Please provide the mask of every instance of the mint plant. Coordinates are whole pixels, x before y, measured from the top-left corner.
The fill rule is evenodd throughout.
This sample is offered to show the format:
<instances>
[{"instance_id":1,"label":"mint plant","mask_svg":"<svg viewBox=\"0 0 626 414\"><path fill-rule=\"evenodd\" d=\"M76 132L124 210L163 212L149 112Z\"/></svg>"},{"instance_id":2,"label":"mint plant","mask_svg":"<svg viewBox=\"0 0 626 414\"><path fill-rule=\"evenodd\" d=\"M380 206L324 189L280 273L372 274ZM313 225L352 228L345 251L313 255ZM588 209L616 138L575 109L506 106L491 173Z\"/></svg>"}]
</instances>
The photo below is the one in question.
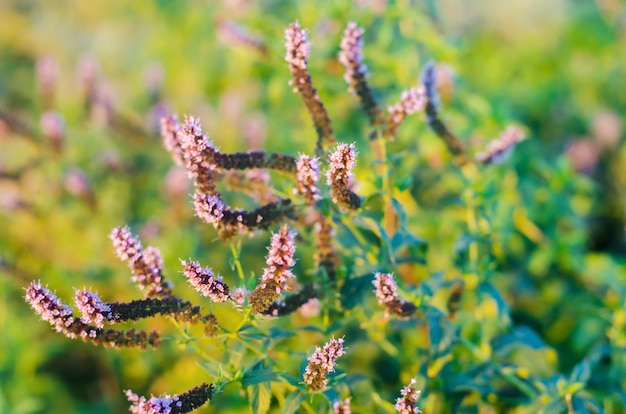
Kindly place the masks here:
<instances>
[{"instance_id":1,"label":"mint plant","mask_svg":"<svg viewBox=\"0 0 626 414\"><path fill-rule=\"evenodd\" d=\"M566 376L541 377L527 355L547 360L547 345L529 328L515 324L508 302L512 293L501 294L498 265L513 225L531 239L542 240L545 236L512 201L506 200L508 157L525 136L521 127L510 126L486 147L477 149L458 137L448 124L439 97L436 62L425 63L418 84L403 91L398 102L383 109L368 82L363 50L363 28L348 22L338 55L350 93L354 94L370 124L366 140L345 143L337 134L307 67L311 51L307 32L294 22L285 31L286 61L291 74L290 87L299 95L310 116L317 137L313 153L296 147L290 155L257 150L229 153L221 151L204 131L199 117L167 115L161 119L161 138L174 163L184 168L195 186L191 197L200 232L208 231L231 249L231 270L218 269L191 258L180 260L179 271L199 295L193 301L176 296L176 275L163 275L163 256L157 247L144 247L127 227L115 227L110 235L117 257L128 265L132 280L145 297L126 302L109 302L87 289L76 290L75 303L81 317L39 281L30 282L25 297L36 313L66 337L109 347L132 347L155 353L164 342L175 342L194 352L207 380L188 390L171 390L178 394L147 397L126 390L132 413L187 413L218 400L233 385L246 394L252 412L388 412L411 413L484 408L533 412L601 412L599 404L583 388L592 381L591 371L622 343L621 321L616 311L608 342L595 349ZM455 268L447 273L435 272L414 276L426 260L426 243L417 236L416 222L408 206L422 201L394 171L409 155L392 153L403 122L414 113L420 115L450 153L445 175L449 177L454 223L465 229L449 252ZM107 325L139 322L156 316L165 317L178 330L175 338L133 327L123 332ZM252 238L263 239L268 248L263 270L245 268L242 259ZM267 173L257 180L249 180L249 171ZM251 208L231 207L244 198ZM313 264L296 272L298 261ZM387 388L388 378L404 387ZM445 213L436 225L445 226ZM300 251L314 252L306 259ZM222 190L228 184L236 191ZM607 378L614 387L620 382Z\"/></svg>"}]
</instances>

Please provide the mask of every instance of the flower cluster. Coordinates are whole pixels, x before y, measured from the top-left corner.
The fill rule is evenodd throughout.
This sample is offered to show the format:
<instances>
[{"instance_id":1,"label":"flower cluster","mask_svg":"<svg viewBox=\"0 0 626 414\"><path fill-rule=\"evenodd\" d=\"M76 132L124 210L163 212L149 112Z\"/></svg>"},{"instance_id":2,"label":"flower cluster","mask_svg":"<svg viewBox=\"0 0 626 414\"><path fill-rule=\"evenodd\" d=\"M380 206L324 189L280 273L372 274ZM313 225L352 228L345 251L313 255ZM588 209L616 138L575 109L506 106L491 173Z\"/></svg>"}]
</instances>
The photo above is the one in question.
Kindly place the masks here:
<instances>
[{"instance_id":1,"label":"flower cluster","mask_svg":"<svg viewBox=\"0 0 626 414\"><path fill-rule=\"evenodd\" d=\"M400 102L392 106L388 106L388 118L386 126L386 135L393 139L399 126L404 120L408 116L422 110L426 102L425 95L425 88L421 87L419 88L412 88L403 92L402 91Z\"/></svg>"},{"instance_id":2,"label":"flower cluster","mask_svg":"<svg viewBox=\"0 0 626 414\"><path fill-rule=\"evenodd\" d=\"M317 158L314 158L301 154L297 162L297 181L294 193L301 195L305 200L308 205L313 205L321 198L318 186L319 176L319 163Z\"/></svg>"},{"instance_id":3,"label":"flower cluster","mask_svg":"<svg viewBox=\"0 0 626 414\"><path fill-rule=\"evenodd\" d=\"M147 333L143 331L135 332L134 328L125 332L111 329L104 331L101 326L96 326L86 323L81 319L74 316L73 309L57 298L55 294L36 282L31 282L26 290L25 299L42 319L48 322L59 332L71 339L81 338L81 340L113 347L138 347L144 349L148 346L156 347L160 344L159 335L155 332ZM105 310L105 314L100 314L102 318L98 317L97 308L106 310L106 304L102 304L98 297L86 299L82 306L87 311L86 320L94 319L103 323L105 315L109 315L110 311ZM91 302L88 306L85 302Z\"/></svg>"},{"instance_id":4,"label":"flower cluster","mask_svg":"<svg viewBox=\"0 0 626 414\"><path fill-rule=\"evenodd\" d=\"M421 81L423 85L426 99L425 107L425 111L428 124L433 131L442 139L452 154L457 157L460 164L466 163L465 150L460 140L448 128L439 117L439 98L436 71L436 67L433 61L429 61L424 68L421 75Z\"/></svg>"},{"instance_id":5,"label":"flower cluster","mask_svg":"<svg viewBox=\"0 0 626 414\"><path fill-rule=\"evenodd\" d=\"M298 92L311 116L318 136L317 147L318 156L322 154L324 149L335 142L330 118L318 95L317 90L313 85L311 77L308 71L307 62L310 50L310 44L305 30L302 30L298 23L291 23L285 31L285 41L286 51L285 60L289 63L289 67L292 77L290 84L293 88L294 92Z\"/></svg>"},{"instance_id":6,"label":"flower cluster","mask_svg":"<svg viewBox=\"0 0 626 414\"><path fill-rule=\"evenodd\" d=\"M147 399L134 393L130 390L125 391L128 400L132 403L130 411L135 414L181 414L188 413L203 405L213 397L214 388L213 384L202 383L202 384L184 393L172 396L164 395L160 397L153 397Z\"/></svg>"},{"instance_id":7,"label":"flower cluster","mask_svg":"<svg viewBox=\"0 0 626 414\"><path fill-rule=\"evenodd\" d=\"M397 286L391 274L376 272L373 284L376 288L374 291L379 303L385 307L388 313L403 317L409 316L415 312L416 309L415 304L398 299Z\"/></svg>"},{"instance_id":8,"label":"flower cluster","mask_svg":"<svg viewBox=\"0 0 626 414\"><path fill-rule=\"evenodd\" d=\"M173 158L177 165L184 165L185 161L183 157L182 140L180 127L176 115L171 115L161 118L161 133L163 144L167 151L171 153Z\"/></svg>"},{"instance_id":9,"label":"flower cluster","mask_svg":"<svg viewBox=\"0 0 626 414\"><path fill-rule=\"evenodd\" d=\"M349 22L345 30L340 46L341 50L338 57L340 62L346 69L344 76L345 81L349 84L349 91L355 94L359 99L363 109L368 116L372 125L375 125L381 122L381 112L379 107L369 86L366 81L368 75L366 66L363 63L363 56L362 51L363 45L362 36L365 31L353 22Z\"/></svg>"},{"instance_id":10,"label":"flower cluster","mask_svg":"<svg viewBox=\"0 0 626 414\"><path fill-rule=\"evenodd\" d=\"M215 302L223 302L229 299L229 286L223 282L221 276L216 277L210 268L202 268L198 262L192 261L188 262L182 261L181 262L184 267L183 273L193 287L205 297L209 297Z\"/></svg>"},{"instance_id":11,"label":"flower cluster","mask_svg":"<svg viewBox=\"0 0 626 414\"><path fill-rule=\"evenodd\" d=\"M110 306L107 303L103 302L97 294L88 290L77 290L75 294L75 303L82 316L81 320L87 324L92 324L101 329L104 327L105 321L114 321L116 318L112 311Z\"/></svg>"},{"instance_id":12,"label":"flower cluster","mask_svg":"<svg viewBox=\"0 0 626 414\"><path fill-rule=\"evenodd\" d=\"M342 143L338 145L336 149L330 154L330 163L329 168L326 174L327 182L331 189L331 195L334 203L347 210L355 210L359 208L361 204L360 197L350 190L352 174L352 169L354 168L356 157L355 145Z\"/></svg>"},{"instance_id":13,"label":"flower cluster","mask_svg":"<svg viewBox=\"0 0 626 414\"><path fill-rule=\"evenodd\" d=\"M285 218L294 218L294 211L290 199L277 199L250 211L231 209L222 199L216 187L217 180L227 171L258 169L270 169L292 174L296 172L296 159L286 155L273 153L269 154L263 151L227 154L219 152L211 140L203 133L198 118L187 115L182 126L178 124L175 117L171 116L163 120L162 136L166 147L172 154L175 160L182 160L195 185L194 204L196 212L200 218L214 226L222 238L226 239L238 233L259 228L264 229ZM268 188L264 185L263 197L267 199ZM258 185L253 187L258 191Z\"/></svg>"},{"instance_id":14,"label":"flower cluster","mask_svg":"<svg viewBox=\"0 0 626 414\"><path fill-rule=\"evenodd\" d=\"M263 55L267 55L267 49L261 38L253 34L246 28L231 21L218 19L216 22L216 26L220 40L227 44L239 45L247 47L257 51L258 52Z\"/></svg>"},{"instance_id":15,"label":"flower cluster","mask_svg":"<svg viewBox=\"0 0 626 414\"><path fill-rule=\"evenodd\" d=\"M316 347L315 351L308 359L308 364L303 375L304 381L308 389L313 392L317 392L323 390L327 384L327 374L333 372L336 361L336 359L345 353L343 346L344 338L336 339L332 338L329 342L325 344L323 348Z\"/></svg>"},{"instance_id":16,"label":"flower cluster","mask_svg":"<svg viewBox=\"0 0 626 414\"><path fill-rule=\"evenodd\" d=\"M163 266L162 258L159 250L155 248L151 247L144 250L139 240L134 238L128 227L115 227L110 234L111 239L117 255L121 260L126 261L133 275L132 281L136 282L141 290L145 290L145 297L168 297L171 293L172 285L165 280L161 273Z\"/></svg>"},{"instance_id":17,"label":"flower cluster","mask_svg":"<svg viewBox=\"0 0 626 414\"><path fill-rule=\"evenodd\" d=\"M333 414L351 414L350 405L350 398L347 398L343 401L337 401L333 403Z\"/></svg>"},{"instance_id":18,"label":"flower cluster","mask_svg":"<svg viewBox=\"0 0 626 414\"><path fill-rule=\"evenodd\" d=\"M510 156L515 145L524 140L525 136L524 132L520 128L511 125L507 127L503 133L497 139L490 142L485 151L476 155L477 160L485 164L497 164L503 162Z\"/></svg>"},{"instance_id":19,"label":"flower cluster","mask_svg":"<svg viewBox=\"0 0 626 414\"><path fill-rule=\"evenodd\" d=\"M291 269L295 264L294 256L295 250L294 238L296 233L290 231L288 225L283 225L278 232L272 235L269 251L266 261L266 266L263 273L261 282L249 296L249 300L253 311L257 313L264 313L270 306L274 302L280 297L282 291L287 288L287 279L293 277Z\"/></svg>"},{"instance_id":20,"label":"flower cluster","mask_svg":"<svg viewBox=\"0 0 626 414\"><path fill-rule=\"evenodd\" d=\"M412 379L409 385L404 387L401 391L402 396L397 399L395 406L394 406L398 413L403 414L418 414L422 412L416 407L416 403L419 398L421 394L421 391L414 388L413 387L417 380Z\"/></svg>"}]
</instances>

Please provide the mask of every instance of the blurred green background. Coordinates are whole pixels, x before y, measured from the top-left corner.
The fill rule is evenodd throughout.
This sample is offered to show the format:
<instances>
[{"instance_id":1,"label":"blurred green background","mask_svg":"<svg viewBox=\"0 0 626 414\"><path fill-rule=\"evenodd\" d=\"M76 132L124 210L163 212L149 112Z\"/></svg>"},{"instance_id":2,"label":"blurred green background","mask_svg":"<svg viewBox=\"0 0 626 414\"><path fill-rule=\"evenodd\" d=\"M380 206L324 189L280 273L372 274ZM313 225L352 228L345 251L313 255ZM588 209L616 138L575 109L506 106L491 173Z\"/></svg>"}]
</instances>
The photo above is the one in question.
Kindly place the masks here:
<instances>
[{"instance_id":1,"label":"blurred green background","mask_svg":"<svg viewBox=\"0 0 626 414\"><path fill-rule=\"evenodd\" d=\"M69 303L75 288L93 287L108 301L138 298L125 265L115 258L107 236L113 226L128 224L149 244L160 248L165 258L165 273L181 296L199 301L180 275L178 258L195 258L237 282L229 267L229 248L215 239L214 230L195 219L188 197L190 187L159 142L158 117L169 112L199 115L206 133L226 152L260 148L293 154L314 151L315 134L299 97L288 87L289 72L284 61L283 29L297 19L312 39L310 72L333 121L338 141L358 143L360 172L370 171L367 120L347 91L336 56L345 23L355 21L366 29L364 53L371 84L383 106L396 102L402 90L415 85L422 65L431 58L438 61L445 119L475 153L511 122L526 126L529 137L508 166L489 175L485 183L499 190L490 201L500 278L494 281L509 304L513 321L532 327L557 354L540 375L568 372L604 335L610 324L604 314L623 308L626 184L626 147L623 142L626 102L626 8L621 0L409 1L368 0L327 2L250 1L246 0L181 2L153 1L55 1L4 0L0 4L0 334L0 411L8 413L110 413L128 410L122 390L130 388L144 395L181 392L208 378L192 354L170 341L156 351L106 350L56 335L23 301L23 288L32 280L40 280ZM426 264L400 273L406 283L416 284L438 270L458 274L454 256L465 218L452 200L462 191L462 183L449 176L449 157L418 115L406 121L392 147L398 154L396 177L410 179L406 200L412 229L429 244ZM234 385L199 412L245 412L248 403ZM246 272L262 273L267 236L244 241ZM230 23L241 25L262 42L263 47L234 41ZM301 247L296 271L304 273L312 266L312 247ZM378 384L393 399L402 385L395 375L388 385ZM166 322L156 319L141 325L173 333ZM213 308L227 325L230 306ZM348 372L361 365L355 356L343 369ZM86 105L86 96L96 96L95 104Z\"/></svg>"}]
</instances>

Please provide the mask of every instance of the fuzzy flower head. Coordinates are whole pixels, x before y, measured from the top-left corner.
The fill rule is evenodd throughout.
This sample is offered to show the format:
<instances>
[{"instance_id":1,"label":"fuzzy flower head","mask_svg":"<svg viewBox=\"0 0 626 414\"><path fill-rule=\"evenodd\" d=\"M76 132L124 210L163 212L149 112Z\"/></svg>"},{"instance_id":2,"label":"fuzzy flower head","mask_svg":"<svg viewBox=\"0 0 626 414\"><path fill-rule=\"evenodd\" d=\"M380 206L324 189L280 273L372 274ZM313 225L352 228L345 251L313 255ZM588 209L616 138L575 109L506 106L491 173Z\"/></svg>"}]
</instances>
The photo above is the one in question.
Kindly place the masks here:
<instances>
[{"instance_id":1,"label":"fuzzy flower head","mask_svg":"<svg viewBox=\"0 0 626 414\"><path fill-rule=\"evenodd\" d=\"M416 384L416 379L412 379L409 385L404 387L401 391L402 396L397 399L395 406L394 406L398 413L403 414L418 414L422 412L416 407L416 403L419 398L422 392L412 387Z\"/></svg>"},{"instance_id":2,"label":"fuzzy flower head","mask_svg":"<svg viewBox=\"0 0 626 414\"><path fill-rule=\"evenodd\" d=\"M287 288L287 279L294 277L291 269L295 264L294 256L295 250L295 232L290 232L288 225L283 225L278 232L272 235L269 251L266 261L266 266L263 273L261 282L249 296L249 300L254 312L261 313L268 309L271 304L279 298L283 290Z\"/></svg>"},{"instance_id":3,"label":"fuzzy flower head","mask_svg":"<svg viewBox=\"0 0 626 414\"><path fill-rule=\"evenodd\" d=\"M177 165L184 165L182 142L181 127L176 116L174 115L169 115L162 118L160 122L160 131L164 146L168 152L170 152Z\"/></svg>"},{"instance_id":4,"label":"fuzzy flower head","mask_svg":"<svg viewBox=\"0 0 626 414\"><path fill-rule=\"evenodd\" d=\"M330 186L332 199L334 203L347 210L354 210L360 207L361 201L359 197L350 190L352 174L356 159L356 154L355 145L342 143L330 154L330 162L328 171L326 172L327 184Z\"/></svg>"},{"instance_id":5,"label":"fuzzy flower head","mask_svg":"<svg viewBox=\"0 0 626 414\"><path fill-rule=\"evenodd\" d=\"M327 184L331 187L339 182L347 187L349 185L349 181L352 176L352 169L354 168L356 157L356 151L354 143L350 144L343 143L338 145L336 149L330 154L330 167L326 174L327 178Z\"/></svg>"},{"instance_id":6,"label":"fuzzy flower head","mask_svg":"<svg viewBox=\"0 0 626 414\"><path fill-rule=\"evenodd\" d=\"M269 253L266 259L266 267L262 279L264 281L273 280L285 287L287 278L293 277L291 269L295 264L294 256L295 250L295 232L290 231L288 225L283 225L278 232L272 235L271 241L269 249Z\"/></svg>"},{"instance_id":7,"label":"fuzzy flower head","mask_svg":"<svg viewBox=\"0 0 626 414\"><path fill-rule=\"evenodd\" d=\"M363 45L362 36L365 31L354 22L349 22L344 32L344 35L340 44L341 50L339 53L339 60L346 68L344 78L347 83L351 84L351 91L354 92L354 88L352 84L356 82L355 76L367 77L366 66L362 63L363 59L363 55L362 53Z\"/></svg>"},{"instance_id":8,"label":"fuzzy flower head","mask_svg":"<svg viewBox=\"0 0 626 414\"><path fill-rule=\"evenodd\" d=\"M56 297L56 295L49 290L45 288L39 283L32 281L26 290L25 299L42 319L48 322L54 327L56 331L64 334L71 338L75 338L76 334L72 334L67 330L75 321L72 308L66 305Z\"/></svg>"},{"instance_id":9,"label":"fuzzy flower head","mask_svg":"<svg viewBox=\"0 0 626 414\"><path fill-rule=\"evenodd\" d=\"M112 230L110 236L117 255L121 260L126 261L133 275L132 281L136 283L141 290L144 290L147 297L164 297L170 295L172 285L165 281L161 273L163 266L163 262L161 254L157 248L149 247L144 250L140 241L136 238L134 238L128 227L117 227Z\"/></svg>"},{"instance_id":10,"label":"fuzzy flower head","mask_svg":"<svg viewBox=\"0 0 626 414\"><path fill-rule=\"evenodd\" d=\"M134 263L140 258L143 251L141 243L138 239L134 238L128 227L117 227L112 230L109 237L112 241L114 248L119 259L130 263Z\"/></svg>"},{"instance_id":11,"label":"fuzzy flower head","mask_svg":"<svg viewBox=\"0 0 626 414\"><path fill-rule=\"evenodd\" d=\"M217 227L221 223L224 216L224 213L227 208L219 197L212 195L200 193L196 192L193 197L196 214L204 221Z\"/></svg>"},{"instance_id":12,"label":"fuzzy flower head","mask_svg":"<svg viewBox=\"0 0 626 414\"><path fill-rule=\"evenodd\" d=\"M438 87L435 62L429 61L425 66L422 71L420 78L424 88L424 94L429 103L435 108L439 108L439 100Z\"/></svg>"},{"instance_id":13,"label":"fuzzy flower head","mask_svg":"<svg viewBox=\"0 0 626 414\"><path fill-rule=\"evenodd\" d=\"M285 60L293 67L303 70L307 70L307 62L310 52L310 44L308 40L306 31L301 29L299 23L295 22L289 25L285 31L285 35L286 43L285 41L286 51Z\"/></svg>"},{"instance_id":14,"label":"fuzzy flower head","mask_svg":"<svg viewBox=\"0 0 626 414\"><path fill-rule=\"evenodd\" d=\"M350 398L347 398L343 401L337 401L333 403L333 414L351 414L350 405Z\"/></svg>"},{"instance_id":15,"label":"fuzzy flower head","mask_svg":"<svg viewBox=\"0 0 626 414\"><path fill-rule=\"evenodd\" d=\"M125 391L127 398L132 404L129 411L135 414L181 414L188 413L203 405L207 401L212 398L213 386L204 383L182 394L172 396L168 395L164 395L159 397L154 396L149 399L138 395L129 390Z\"/></svg>"},{"instance_id":16,"label":"fuzzy flower head","mask_svg":"<svg viewBox=\"0 0 626 414\"><path fill-rule=\"evenodd\" d=\"M379 303L383 305L389 304L398 301L397 285L393 278L392 274L383 273L377 272L374 279L373 284L375 287L375 293Z\"/></svg>"},{"instance_id":17,"label":"fuzzy flower head","mask_svg":"<svg viewBox=\"0 0 626 414\"><path fill-rule=\"evenodd\" d=\"M329 342L325 344L323 348L316 347L315 351L308 359L309 362L307 366L303 377L306 385L309 390L315 392L323 390L327 384L327 374L333 372L337 358L345 354L343 346L344 338L335 339L333 337Z\"/></svg>"},{"instance_id":18,"label":"fuzzy flower head","mask_svg":"<svg viewBox=\"0 0 626 414\"><path fill-rule=\"evenodd\" d=\"M297 162L297 185L295 190L294 188L294 193L298 194L305 198L307 205L314 205L316 201L321 198L318 186L319 178L319 163L318 159L301 154Z\"/></svg>"},{"instance_id":19,"label":"fuzzy flower head","mask_svg":"<svg viewBox=\"0 0 626 414\"><path fill-rule=\"evenodd\" d=\"M244 304L246 299L249 294L248 290L242 287L240 287L234 289L231 295L232 300L237 304L239 305L243 305Z\"/></svg>"},{"instance_id":20,"label":"fuzzy flower head","mask_svg":"<svg viewBox=\"0 0 626 414\"><path fill-rule=\"evenodd\" d=\"M180 140L182 153L183 163L187 169L189 177L193 179L196 186L202 193L213 194L216 192L215 185L216 173L215 158L218 152L211 140L207 136L203 134L199 119L192 116L186 116L183 124L181 128L181 135Z\"/></svg>"},{"instance_id":21,"label":"fuzzy flower head","mask_svg":"<svg viewBox=\"0 0 626 414\"><path fill-rule=\"evenodd\" d=\"M425 89L421 87L419 88L412 88L402 92L400 102L395 105L389 107L388 110L390 116L393 123L398 124L402 122L407 116L422 110L425 103Z\"/></svg>"},{"instance_id":22,"label":"fuzzy flower head","mask_svg":"<svg viewBox=\"0 0 626 414\"><path fill-rule=\"evenodd\" d=\"M75 294L75 303L78 309L82 314L82 321L87 324L92 324L101 330L104 326L104 322L115 319L110 307L107 303L103 302L97 294L88 290L77 290Z\"/></svg>"},{"instance_id":23,"label":"fuzzy flower head","mask_svg":"<svg viewBox=\"0 0 626 414\"><path fill-rule=\"evenodd\" d=\"M183 273L193 287L205 297L209 297L215 302L223 302L229 299L229 287L222 280L221 276L216 277L210 268L202 268L198 262L192 261L188 262L182 261L181 262L184 267Z\"/></svg>"},{"instance_id":24,"label":"fuzzy flower head","mask_svg":"<svg viewBox=\"0 0 626 414\"><path fill-rule=\"evenodd\" d=\"M524 132L519 128L515 126L508 126L504 132L500 135L498 139L491 141L488 145L485 151L476 155L476 159L481 162L487 164L498 164L503 162L510 156L516 144L524 140L525 136Z\"/></svg>"}]
</instances>

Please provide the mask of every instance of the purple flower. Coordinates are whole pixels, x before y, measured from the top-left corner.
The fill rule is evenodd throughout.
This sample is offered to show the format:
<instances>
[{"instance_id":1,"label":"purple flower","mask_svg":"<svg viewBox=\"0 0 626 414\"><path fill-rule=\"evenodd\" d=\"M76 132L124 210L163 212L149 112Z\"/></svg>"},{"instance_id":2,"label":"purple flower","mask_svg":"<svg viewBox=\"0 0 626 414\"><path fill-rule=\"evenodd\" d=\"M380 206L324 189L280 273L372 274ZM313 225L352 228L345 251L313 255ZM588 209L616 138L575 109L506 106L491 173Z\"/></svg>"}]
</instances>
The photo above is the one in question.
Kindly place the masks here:
<instances>
[{"instance_id":1,"label":"purple flower","mask_svg":"<svg viewBox=\"0 0 626 414\"><path fill-rule=\"evenodd\" d=\"M360 200L358 196L350 190L352 174L352 169L354 168L356 157L355 145L342 143L338 145L336 149L330 154L330 163L329 168L326 174L327 182L331 189L331 195L334 203L345 209L352 210L357 209L360 205Z\"/></svg>"},{"instance_id":2,"label":"purple flower","mask_svg":"<svg viewBox=\"0 0 626 414\"><path fill-rule=\"evenodd\" d=\"M203 220L208 223L213 224L216 229L222 221L224 213L227 209L227 207L218 196L200 193L196 192L193 197L196 214Z\"/></svg>"},{"instance_id":3,"label":"purple flower","mask_svg":"<svg viewBox=\"0 0 626 414\"><path fill-rule=\"evenodd\" d=\"M285 59L288 63L292 78L289 83L293 87L293 91L299 93L313 121L318 136L317 145L316 143L318 156L322 155L327 146L335 143L331 121L325 108L321 101L307 68L307 60L309 56L310 48L310 44L308 40L306 31L302 30L298 23L291 23L285 31L285 40L286 52Z\"/></svg>"},{"instance_id":4,"label":"purple flower","mask_svg":"<svg viewBox=\"0 0 626 414\"><path fill-rule=\"evenodd\" d=\"M366 66L362 63L363 57L362 51L363 45L362 36L365 31L354 22L349 22L344 32L344 35L340 44L341 50L339 53L339 61L347 68L344 77L347 83L351 85L351 91L355 92L353 85L356 81L355 77L361 76L366 78L367 76Z\"/></svg>"},{"instance_id":5,"label":"purple flower","mask_svg":"<svg viewBox=\"0 0 626 414\"><path fill-rule=\"evenodd\" d=\"M171 284L165 281L161 273L163 266L162 258L159 250L153 247L149 247L144 250L139 240L134 238L128 227L117 227L112 230L110 236L117 255L121 260L126 261L133 274L132 280L137 283L140 289L146 291L146 297L167 297L171 292Z\"/></svg>"},{"instance_id":6,"label":"purple flower","mask_svg":"<svg viewBox=\"0 0 626 414\"><path fill-rule=\"evenodd\" d=\"M350 405L350 398L347 398L343 401L337 401L333 403L333 414L351 414Z\"/></svg>"},{"instance_id":7,"label":"purple flower","mask_svg":"<svg viewBox=\"0 0 626 414\"><path fill-rule=\"evenodd\" d=\"M422 412L415 405L417 401L421 394L421 391L417 390L413 387L417 380L412 379L409 385L404 387L401 391L402 396L397 399L394 408L401 414L418 414Z\"/></svg>"},{"instance_id":8,"label":"purple flower","mask_svg":"<svg viewBox=\"0 0 626 414\"><path fill-rule=\"evenodd\" d=\"M416 311L416 307L413 303L400 300L397 293L397 285L393 278L393 274L382 273L376 272L373 284L376 288L374 291L379 303L385 307L388 314L393 314L402 317L407 317L412 315Z\"/></svg>"},{"instance_id":9,"label":"purple flower","mask_svg":"<svg viewBox=\"0 0 626 414\"><path fill-rule=\"evenodd\" d=\"M188 262L182 261L181 262L184 267L183 273L193 287L205 297L209 297L216 302L223 302L229 299L229 287L222 280L221 276L216 277L210 268L202 268L198 262L192 261Z\"/></svg>"},{"instance_id":10,"label":"purple flower","mask_svg":"<svg viewBox=\"0 0 626 414\"><path fill-rule=\"evenodd\" d=\"M375 279L373 283L375 287L375 293L379 303L382 305L388 304L398 300L397 289L397 285L393 278L392 274L389 274L377 272L375 275Z\"/></svg>"},{"instance_id":11,"label":"purple flower","mask_svg":"<svg viewBox=\"0 0 626 414\"><path fill-rule=\"evenodd\" d=\"M505 131L495 140L491 141L488 145L485 151L476 155L477 160L485 164L496 164L501 163L509 157L516 144L524 140L525 136L524 132L520 128L511 125L507 127Z\"/></svg>"},{"instance_id":12,"label":"purple flower","mask_svg":"<svg viewBox=\"0 0 626 414\"><path fill-rule=\"evenodd\" d=\"M301 154L297 162L297 178L296 189L294 189L294 193L300 194L306 201L308 205L314 205L316 201L320 199L320 191L318 187L319 178L319 163L317 158L314 158Z\"/></svg>"},{"instance_id":13,"label":"purple flower","mask_svg":"<svg viewBox=\"0 0 626 414\"><path fill-rule=\"evenodd\" d=\"M75 294L75 303L78 309L83 315L81 319L84 323L94 325L101 330L104 326L105 321L113 320L116 318L111 311L111 307L106 303L102 301L96 293L86 290L77 290Z\"/></svg>"},{"instance_id":14,"label":"purple flower","mask_svg":"<svg viewBox=\"0 0 626 414\"><path fill-rule=\"evenodd\" d=\"M67 330L75 321L72 308L65 304L60 300L49 290L45 288L39 283L31 282L26 290L25 299L42 319L50 323L54 327L56 331L64 334L73 339L78 336L74 333Z\"/></svg>"},{"instance_id":15,"label":"purple flower","mask_svg":"<svg viewBox=\"0 0 626 414\"><path fill-rule=\"evenodd\" d=\"M336 339L332 338L329 342L325 344L323 348L316 347L315 351L308 359L309 362L307 366L303 377L306 385L309 390L315 392L320 391L326 387L327 383L327 374L334 371L336 359L345 353L343 346L344 338Z\"/></svg>"},{"instance_id":16,"label":"purple flower","mask_svg":"<svg viewBox=\"0 0 626 414\"><path fill-rule=\"evenodd\" d=\"M163 144L167 151L171 153L173 158L178 165L184 165L182 142L182 136L181 127L176 116L174 115L169 115L162 118L160 122L161 126L161 135L163 142Z\"/></svg>"},{"instance_id":17,"label":"purple flower","mask_svg":"<svg viewBox=\"0 0 626 414\"><path fill-rule=\"evenodd\" d=\"M301 29L299 24L297 23L291 23L285 31L285 35L286 43L285 41L286 52L285 59L288 63L296 68L303 70L307 70L307 62L310 52L310 44L308 40L306 31Z\"/></svg>"},{"instance_id":18,"label":"purple flower","mask_svg":"<svg viewBox=\"0 0 626 414\"><path fill-rule=\"evenodd\" d=\"M159 397L154 396L149 399L138 395L129 390L124 391L131 404L130 411L135 414L181 414L188 413L205 404L208 400L212 398L214 388L212 384L203 383L199 386L194 388L184 393L172 396L166 394Z\"/></svg>"},{"instance_id":19,"label":"purple flower","mask_svg":"<svg viewBox=\"0 0 626 414\"><path fill-rule=\"evenodd\" d=\"M295 265L295 261L293 257L295 252L295 232L290 232L288 225L283 225L278 232L272 235L269 251L266 261L266 266L263 273L261 282L249 296L249 300L255 313L262 313L275 301L280 297L282 291L287 288L286 280L294 276L290 269Z\"/></svg>"},{"instance_id":20,"label":"purple flower","mask_svg":"<svg viewBox=\"0 0 626 414\"><path fill-rule=\"evenodd\" d=\"M201 193L212 194L216 194L215 181L217 173L215 162L215 158L218 152L213 143L202 131L199 119L192 116L186 116L182 127L180 140L184 164L188 171L189 177L193 179L197 188Z\"/></svg>"}]
</instances>

